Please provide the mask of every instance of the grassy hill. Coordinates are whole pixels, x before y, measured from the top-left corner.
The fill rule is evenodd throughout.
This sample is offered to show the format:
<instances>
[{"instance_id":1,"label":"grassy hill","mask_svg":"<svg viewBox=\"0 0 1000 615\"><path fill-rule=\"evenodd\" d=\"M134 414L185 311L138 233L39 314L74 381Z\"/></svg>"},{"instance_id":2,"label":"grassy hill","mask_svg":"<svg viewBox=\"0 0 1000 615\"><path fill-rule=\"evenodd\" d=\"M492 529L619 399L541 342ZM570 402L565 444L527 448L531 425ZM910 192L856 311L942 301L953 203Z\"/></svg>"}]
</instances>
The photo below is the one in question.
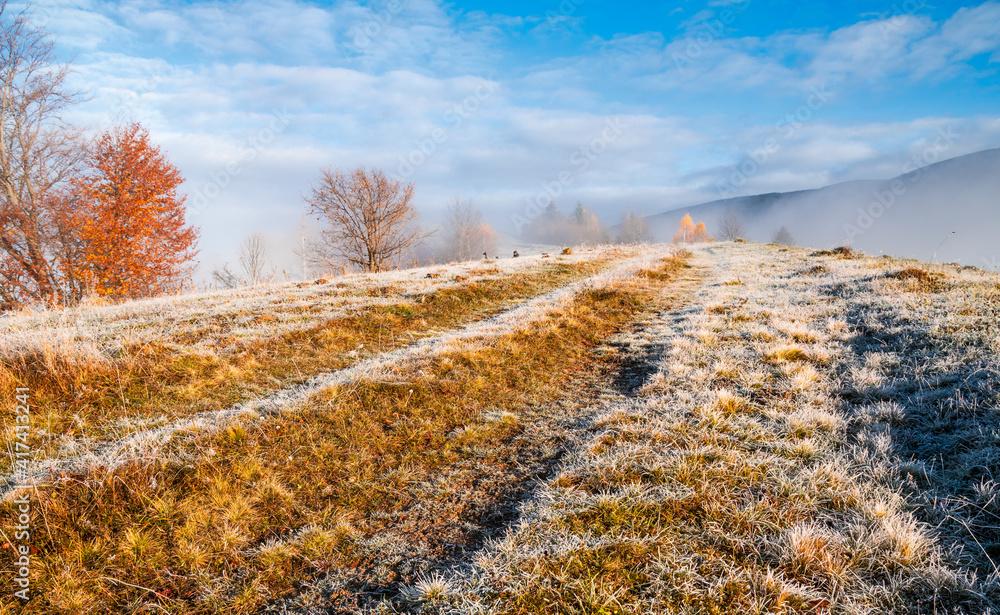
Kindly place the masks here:
<instances>
[{"instance_id":1,"label":"grassy hill","mask_svg":"<svg viewBox=\"0 0 1000 615\"><path fill-rule=\"evenodd\" d=\"M859 250L930 261L935 254L939 262L959 262L964 265L996 268L1000 253L1000 149L992 149L953 158L932 164L922 159L910 163L905 169L916 168L895 178L846 182L812 190L754 195L725 199L651 216L649 221L658 239L668 241L676 231L680 220L688 211L696 221L704 221L714 233L722 216L732 213L736 215L751 240L768 242L782 225L787 227L799 245L830 247L848 244ZM953 230L956 235L942 244Z\"/></svg>"},{"instance_id":2,"label":"grassy hill","mask_svg":"<svg viewBox=\"0 0 1000 615\"><path fill-rule=\"evenodd\" d=\"M1000 607L1000 452L1000 277L985 272L858 255L741 243L700 245L684 253L670 246L595 249L571 255L510 259L117 305L9 315L0 320L1 386L7 399L28 386L33 416L32 600L0 600L0 613L988 613ZM13 467L8 459L1 518L16 519ZM0 550L0 570L10 577L16 557ZM17 436L10 420L3 425L8 443Z\"/></svg>"}]
</instances>

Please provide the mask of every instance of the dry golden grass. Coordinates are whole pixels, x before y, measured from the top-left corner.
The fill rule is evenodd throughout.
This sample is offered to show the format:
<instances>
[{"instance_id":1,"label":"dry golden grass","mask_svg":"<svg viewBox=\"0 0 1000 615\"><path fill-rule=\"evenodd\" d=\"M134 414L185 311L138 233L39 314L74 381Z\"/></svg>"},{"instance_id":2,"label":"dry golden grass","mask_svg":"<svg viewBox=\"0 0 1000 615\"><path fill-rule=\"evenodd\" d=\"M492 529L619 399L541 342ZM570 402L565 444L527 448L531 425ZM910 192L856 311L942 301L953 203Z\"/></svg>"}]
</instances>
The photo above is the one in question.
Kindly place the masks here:
<instances>
[{"instance_id":1,"label":"dry golden grass","mask_svg":"<svg viewBox=\"0 0 1000 615\"><path fill-rule=\"evenodd\" d=\"M233 351L223 355L198 347L152 342L127 348L114 357L79 349L68 340L58 339L43 345L41 352L22 352L0 361L0 393L9 394L18 386L28 386L50 433L97 437L118 436L156 421L163 422L240 403L305 380L316 373L341 369L368 355L405 346L417 338L442 329L450 329L499 312L512 302L538 295L600 271L610 263L606 258L576 263L558 263L504 277L473 282L454 288L443 288L415 302L396 294L397 303L367 305L350 314L306 329L235 341Z\"/></svg>"},{"instance_id":2,"label":"dry golden grass","mask_svg":"<svg viewBox=\"0 0 1000 615\"><path fill-rule=\"evenodd\" d=\"M910 614L923 612L984 613L992 603L935 540L934 530L919 519L899 494L902 480L920 488L931 483L925 464L887 463L894 445L887 432L864 433L864 426L881 420L906 421L899 407L882 403L854 417L837 396L859 363L847 344L852 334L839 317L845 308L813 280L788 274L801 267L802 250L792 249L760 266L760 249L748 250L739 267L724 258L715 273L715 281L740 277L742 285L705 284L700 309L678 309L656 329L668 343L657 371L642 389L643 398L606 411L586 441L536 499L531 520L477 561L483 580L470 580L469 600L482 612L527 614L654 613L779 613ZM857 266L857 277L872 279L867 260L844 252L837 276ZM889 355L873 357L859 369L894 371L901 362ZM991 501L997 490L983 482L978 498Z\"/></svg>"},{"instance_id":3,"label":"dry golden grass","mask_svg":"<svg viewBox=\"0 0 1000 615\"><path fill-rule=\"evenodd\" d=\"M750 401L725 389L717 391L714 406L715 409L725 415L729 415L752 410Z\"/></svg>"},{"instance_id":4,"label":"dry golden grass","mask_svg":"<svg viewBox=\"0 0 1000 615\"><path fill-rule=\"evenodd\" d=\"M112 612L245 613L285 609L289 595L318 612L358 612L357 601L383 592L387 602L372 612L547 614L713 613L981 615L1000 602L990 539L1000 498L995 412L998 285L966 273L941 273L947 284L930 294L925 278L888 276L902 265L851 254L818 254L828 269L802 276L804 249L770 250L735 244L698 252L690 260L706 284L685 286L678 279L687 265L674 260L614 288L582 292L538 322L481 343L472 338L377 381L363 381L323 393L289 412L173 445L163 458L72 481L41 495L45 521L36 587L46 596L24 613ZM515 503L521 504L518 524L509 516L491 526L511 529L495 543L485 541L483 520ZM584 393L599 382L606 388L627 372L628 382L611 402ZM593 376L630 353L656 363ZM452 567L454 552L479 548L470 566ZM570 398L575 404L554 430L552 418ZM677 308L651 317L673 295ZM925 448L947 459L917 458Z\"/></svg>"},{"instance_id":5,"label":"dry golden grass","mask_svg":"<svg viewBox=\"0 0 1000 615\"><path fill-rule=\"evenodd\" d=\"M776 363L799 362L810 361L811 357L807 351L799 346L790 344L777 347L770 350L766 353L765 357L769 360Z\"/></svg>"},{"instance_id":6,"label":"dry golden grass","mask_svg":"<svg viewBox=\"0 0 1000 615\"><path fill-rule=\"evenodd\" d=\"M911 267L885 274L888 279L897 280L901 282L902 289L907 292L941 292L949 288L949 284L945 281L946 277L943 273L935 271L929 271L923 268Z\"/></svg>"},{"instance_id":7,"label":"dry golden grass","mask_svg":"<svg viewBox=\"0 0 1000 615\"><path fill-rule=\"evenodd\" d=\"M533 444L516 438L524 430L520 412L564 395L567 384L595 367L590 349L658 303L658 289L682 264L674 258L655 271L616 287L583 291L549 318L481 344L474 339L398 375L400 382L363 381L315 396L300 408L248 426L238 426L186 443L191 449L167 451L162 459L135 463L40 491L36 507L48 530L38 538L36 598L18 613L137 612L145 609L169 613L252 613L272 599L291 594L312 578L336 571L378 586L403 585L402 597L418 603L443 600L451 589L436 577L403 578L407 568L386 567L384 551L371 547L373 537L394 533L404 542L437 544L472 539L460 529L503 493L505 481L518 484L525 479L517 450ZM11 566L9 550L0 554L0 569ZM10 514L10 504L0 507L0 514ZM484 502L468 502L470 494Z\"/></svg>"}]
</instances>

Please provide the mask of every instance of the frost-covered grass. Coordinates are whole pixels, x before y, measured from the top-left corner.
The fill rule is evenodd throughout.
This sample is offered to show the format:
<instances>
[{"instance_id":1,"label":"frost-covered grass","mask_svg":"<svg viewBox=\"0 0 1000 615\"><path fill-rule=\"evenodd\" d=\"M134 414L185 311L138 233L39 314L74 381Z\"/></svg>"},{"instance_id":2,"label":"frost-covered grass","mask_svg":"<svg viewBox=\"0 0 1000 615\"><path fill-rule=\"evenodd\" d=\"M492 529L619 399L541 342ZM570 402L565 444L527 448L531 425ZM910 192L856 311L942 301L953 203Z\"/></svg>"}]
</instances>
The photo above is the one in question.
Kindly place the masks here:
<instances>
[{"instance_id":1,"label":"frost-covered grass","mask_svg":"<svg viewBox=\"0 0 1000 615\"><path fill-rule=\"evenodd\" d=\"M209 348L221 353L232 351L236 342L250 338L268 337L280 332L306 329L334 318L339 318L363 306L419 299L438 290L459 288L469 283L500 279L519 273L531 273L552 263L579 264L628 252L618 247L600 246L565 256L473 261L372 274L355 274L321 279L306 283L275 283L237 289L166 296L114 304L88 303L77 307L43 310L28 310L0 315L0 355L8 359L27 348L39 348L53 342L58 346L68 345L67 354L95 352L113 354L131 346L149 343L172 344Z\"/></svg>"},{"instance_id":2,"label":"frost-covered grass","mask_svg":"<svg viewBox=\"0 0 1000 615\"><path fill-rule=\"evenodd\" d=\"M422 338L412 343L351 362L344 369L319 374L296 386L282 389L272 394L217 411L204 412L170 422L145 420L132 426L148 426L114 439L98 442L77 437L63 437L59 454L35 465L32 472L33 480L46 480L54 473L86 474L92 468L112 469L139 458L156 458L162 448L176 438L186 438L191 434L214 433L235 423L251 421L288 410L314 395L332 387L347 385L359 380L392 381L401 370L404 374L413 369L414 364L464 345L470 339L479 344L488 343L494 338L525 328L542 319L584 290L615 283L649 267L656 267L664 251L660 249L617 262L610 269L528 300L496 315L435 336ZM449 292L443 302L439 296L431 297L429 303L444 303L443 317L452 318L472 306L469 295L457 297L468 301L456 309ZM503 292L510 290L509 282L519 277L512 276L505 280L494 282L493 294L509 299L517 295ZM541 288L543 283L551 284L552 280L539 275L534 288ZM300 354L296 365L310 366ZM420 320L425 327L429 317ZM337 322L342 330L347 323Z\"/></svg>"},{"instance_id":3,"label":"frost-covered grass","mask_svg":"<svg viewBox=\"0 0 1000 615\"><path fill-rule=\"evenodd\" d=\"M452 587L441 575L401 557L401 553L441 556L440 551L457 539L473 542L479 513L506 506L502 494L529 480L521 463L541 455L530 440L516 438L526 428L523 410L562 397L567 384L595 364L590 349L629 324L656 303L656 291L682 263L661 247L659 257L627 261L582 283L566 286L494 318L441 337L436 345L336 386L323 388L279 412L232 422L224 429L200 431L189 438L171 440L154 458L134 459L113 469L94 468L87 474L66 476L38 494L35 507L46 520L47 534L38 537L34 587L39 598L13 612L38 613L101 612L252 613L275 599L300 592L315 578L334 574L349 581L344 587L397 586L399 598L413 604L450 599ZM0 567L11 566L10 552L1 553Z\"/></svg>"},{"instance_id":4,"label":"frost-covered grass","mask_svg":"<svg viewBox=\"0 0 1000 615\"><path fill-rule=\"evenodd\" d=\"M609 256L599 266L582 262L544 287L494 286L494 292L521 292L515 305L427 327L429 337L366 356L232 415L222 415L157 443L146 459L132 450L119 465L93 460L91 473L71 475L39 496L48 534L41 539L37 585L45 597L24 612L313 613L611 613L1000 614L1000 277L979 271L859 255L746 244L697 245L687 263L652 259L663 248Z\"/></svg>"},{"instance_id":5,"label":"frost-covered grass","mask_svg":"<svg viewBox=\"0 0 1000 615\"><path fill-rule=\"evenodd\" d=\"M474 569L448 580L461 585L441 612L505 613L990 613L1000 604L997 569L1000 418L997 311L1000 306L999 278L979 272L864 257L736 244L697 249L694 264L712 267L712 273L688 306L666 313L642 335L661 344L659 364L638 394L595 416L555 475L536 492L515 529L477 556Z\"/></svg>"},{"instance_id":6,"label":"frost-covered grass","mask_svg":"<svg viewBox=\"0 0 1000 615\"><path fill-rule=\"evenodd\" d=\"M607 247L567 257L511 259L347 278L301 289L289 286L135 302L124 304L10 316L0 322L0 391L10 393L18 386L29 386L37 409L36 420L48 436L37 444L46 458L74 456L124 438L208 412L217 412L308 381L316 375L341 369L446 330L497 314L511 305L600 272L623 258L641 256L644 250ZM273 325L287 316L297 317L307 305L310 316L292 328ZM142 328L139 338L122 333ZM212 333L195 336L192 326ZM282 299L295 294L295 301Z\"/></svg>"}]
</instances>

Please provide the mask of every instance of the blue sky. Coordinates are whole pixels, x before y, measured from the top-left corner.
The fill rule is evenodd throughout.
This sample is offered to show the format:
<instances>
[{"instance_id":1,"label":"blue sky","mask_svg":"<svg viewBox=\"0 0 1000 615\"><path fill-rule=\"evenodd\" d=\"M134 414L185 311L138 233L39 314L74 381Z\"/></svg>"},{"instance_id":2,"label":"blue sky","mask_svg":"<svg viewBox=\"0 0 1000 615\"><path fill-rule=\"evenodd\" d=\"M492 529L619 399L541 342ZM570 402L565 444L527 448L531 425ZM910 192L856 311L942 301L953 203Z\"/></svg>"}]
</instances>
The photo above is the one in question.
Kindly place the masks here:
<instances>
[{"instance_id":1,"label":"blue sky","mask_svg":"<svg viewBox=\"0 0 1000 615\"><path fill-rule=\"evenodd\" d=\"M74 82L91 95L69 118L95 131L122 117L142 120L186 176L192 219L203 227L202 259L208 267L229 258L246 234L263 230L279 240L293 236L302 214L301 196L322 167L382 166L416 184L416 202L430 222L454 197L473 198L500 230L512 233L549 196L566 211L582 200L613 224L625 207L651 214L724 196L817 187L838 181L896 176L945 129L958 135L945 154L947 158L1000 145L1000 3L694 1L665 4L594 0L523 2L397 0L356 3L255 0L203 2L39 0L34 17L55 35L60 53L75 64Z\"/></svg>"}]
</instances>

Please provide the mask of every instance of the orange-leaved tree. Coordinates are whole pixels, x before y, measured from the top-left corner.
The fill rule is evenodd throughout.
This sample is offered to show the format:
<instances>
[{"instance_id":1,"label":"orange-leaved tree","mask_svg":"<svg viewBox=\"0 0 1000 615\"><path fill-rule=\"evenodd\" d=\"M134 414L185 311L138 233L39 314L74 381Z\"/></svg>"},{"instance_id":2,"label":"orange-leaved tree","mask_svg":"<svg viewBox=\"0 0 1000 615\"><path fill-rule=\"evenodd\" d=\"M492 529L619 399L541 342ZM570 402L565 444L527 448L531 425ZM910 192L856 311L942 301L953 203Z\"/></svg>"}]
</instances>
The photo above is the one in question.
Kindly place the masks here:
<instances>
[{"instance_id":1,"label":"orange-leaved tree","mask_svg":"<svg viewBox=\"0 0 1000 615\"><path fill-rule=\"evenodd\" d=\"M674 238L674 243L690 243L693 237L695 230L695 225L689 213L684 216L679 225L679 229Z\"/></svg>"},{"instance_id":2,"label":"orange-leaved tree","mask_svg":"<svg viewBox=\"0 0 1000 615\"><path fill-rule=\"evenodd\" d=\"M75 182L75 192L83 214L79 234L83 252L78 264L90 290L104 297L119 299L146 297L178 289L193 271L198 230L185 222L184 197L177 190L183 179L178 169L169 162L159 147L151 143L148 130L139 123L132 121L112 127L99 135L92 146L90 171L84 179Z\"/></svg>"},{"instance_id":3,"label":"orange-leaved tree","mask_svg":"<svg viewBox=\"0 0 1000 615\"><path fill-rule=\"evenodd\" d=\"M713 241L714 237L710 236L707 232L706 228L705 223L700 221L695 228L694 235L692 239L693 242L706 242Z\"/></svg>"},{"instance_id":4,"label":"orange-leaved tree","mask_svg":"<svg viewBox=\"0 0 1000 615\"><path fill-rule=\"evenodd\" d=\"M684 216L679 225L679 229L674 238L674 243L692 243L714 241L714 238L708 234L704 222L699 222L696 226L689 213Z\"/></svg>"}]
</instances>

